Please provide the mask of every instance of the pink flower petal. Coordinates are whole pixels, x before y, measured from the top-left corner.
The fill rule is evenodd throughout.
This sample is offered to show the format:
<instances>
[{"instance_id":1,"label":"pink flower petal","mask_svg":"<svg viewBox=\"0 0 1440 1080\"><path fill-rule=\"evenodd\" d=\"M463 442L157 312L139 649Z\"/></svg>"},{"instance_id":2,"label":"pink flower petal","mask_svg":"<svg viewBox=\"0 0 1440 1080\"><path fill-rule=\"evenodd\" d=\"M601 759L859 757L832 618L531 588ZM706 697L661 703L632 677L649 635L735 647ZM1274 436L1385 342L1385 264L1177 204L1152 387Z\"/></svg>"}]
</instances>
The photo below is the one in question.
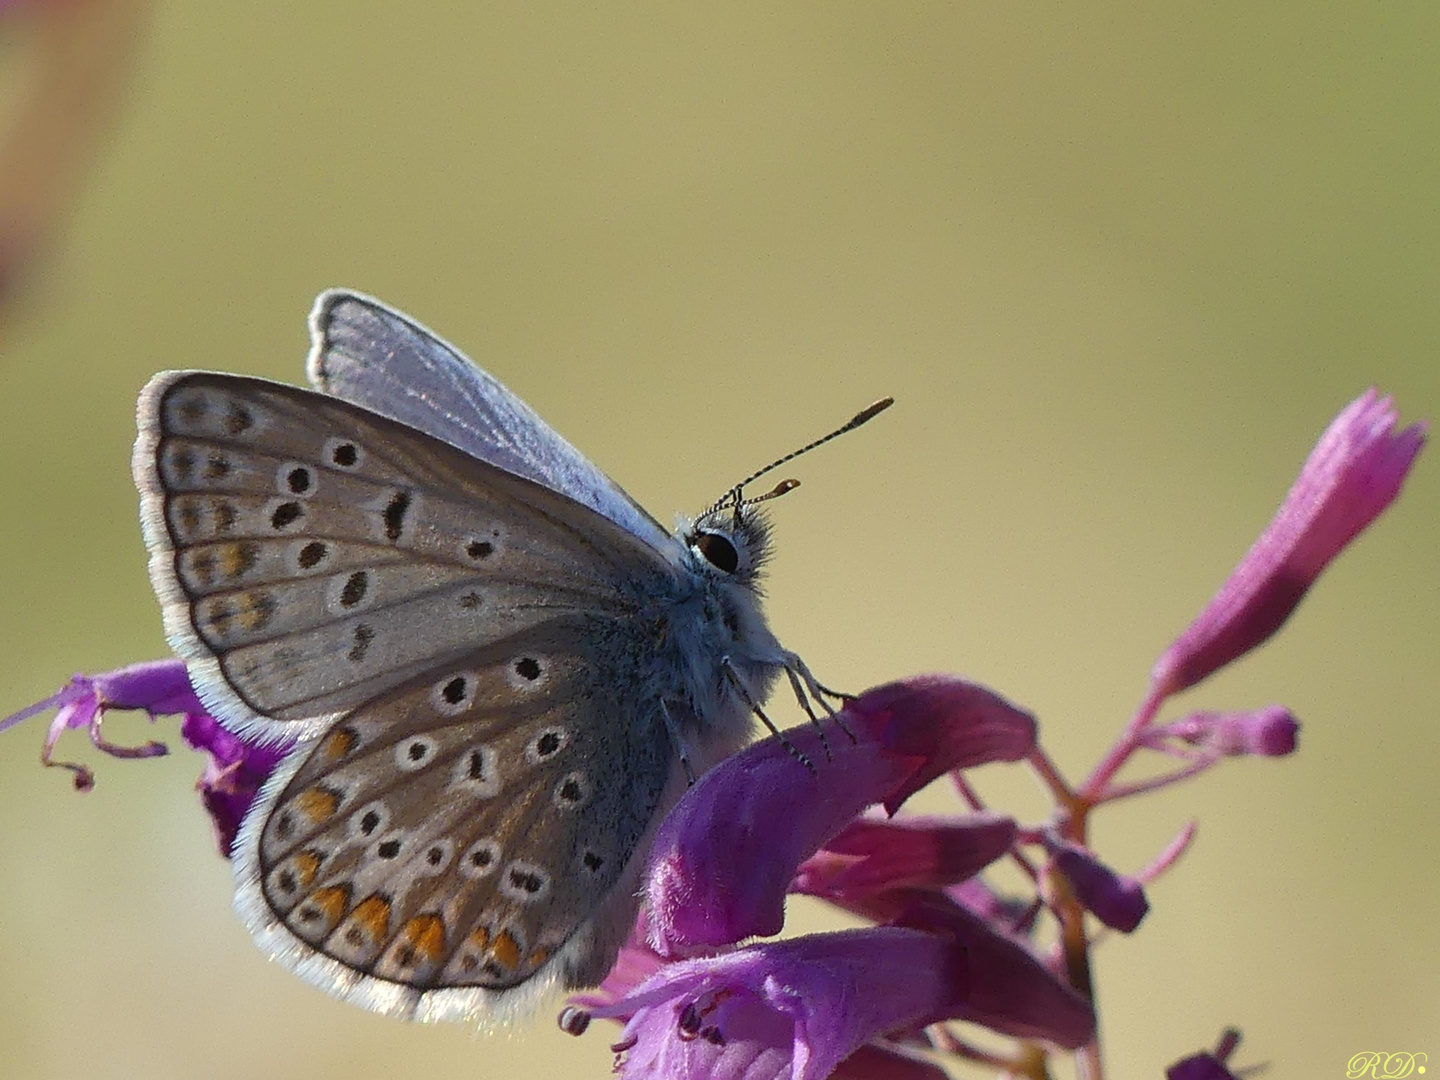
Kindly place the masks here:
<instances>
[{"instance_id":1,"label":"pink flower petal","mask_svg":"<svg viewBox=\"0 0 1440 1080\"><path fill-rule=\"evenodd\" d=\"M1347 406L1322 435L1277 514L1205 609L1159 658L1152 671L1152 682L1160 697L1180 692L1264 642L1279 629L1329 562L1396 498L1425 440L1426 425L1420 422L1397 432L1398 414L1389 398L1380 398L1372 388Z\"/></svg>"},{"instance_id":2,"label":"pink flower petal","mask_svg":"<svg viewBox=\"0 0 1440 1080\"><path fill-rule=\"evenodd\" d=\"M922 890L898 890L870 900L872 915L895 925L921 929L950 939L964 951L971 984L964 1001L950 1016L971 1021L1012 1037L1043 1039L1071 1049L1087 1043L1095 1033L1095 1018L1091 1004L1051 973L1021 940L1002 933L979 916L944 895Z\"/></svg>"},{"instance_id":3,"label":"pink flower petal","mask_svg":"<svg viewBox=\"0 0 1440 1080\"><path fill-rule=\"evenodd\" d=\"M1051 844L1051 854L1056 868L1066 877L1079 903L1109 927L1127 934L1135 930L1148 912L1149 906L1141 881L1117 873L1084 848L1064 841Z\"/></svg>"},{"instance_id":4,"label":"pink flower petal","mask_svg":"<svg viewBox=\"0 0 1440 1080\"><path fill-rule=\"evenodd\" d=\"M986 813L956 818L906 818L888 822L866 817L856 818L799 868L790 891L837 899L852 899L902 886L938 888L968 879L1011 849L1018 829L1014 820L1003 815Z\"/></svg>"},{"instance_id":5,"label":"pink flower petal","mask_svg":"<svg viewBox=\"0 0 1440 1080\"><path fill-rule=\"evenodd\" d=\"M646 891L651 920L651 943L662 956L678 956L719 947L753 936L778 934L784 919L784 897L800 863L868 806L880 802L891 808L932 779L956 767L1021 757L1034 746L1034 720L983 688L954 678L926 677L895 683L868 692L848 705L843 716L858 740L833 739L828 761L815 728L794 729L786 734L793 746L819 764L814 774L797 762L779 738L771 737L736 754L699 778L661 825L652 848Z\"/></svg>"},{"instance_id":6,"label":"pink flower petal","mask_svg":"<svg viewBox=\"0 0 1440 1080\"><path fill-rule=\"evenodd\" d=\"M668 965L609 1010L596 1010L597 1017L613 1012L631 1015L618 1046L625 1047L620 1075L715 1080L822 1080L872 1037L945 1018L961 1005L969 986L965 954L947 940L913 930L878 928L810 936L753 946L720 956L683 961Z\"/></svg>"},{"instance_id":7,"label":"pink flower petal","mask_svg":"<svg viewBox=\"0 0 1440 1080\"><path fill-rule=\"evenodd\" d=\"M1157 734L1174 736L1194 745L1203 746L1225 756L1286 756L1297 748L1299 724L1291 712L1282 706L1272 705L1256 711L1217 712L1197 712L1155 730Z\"/></svg>"}]
</instances>

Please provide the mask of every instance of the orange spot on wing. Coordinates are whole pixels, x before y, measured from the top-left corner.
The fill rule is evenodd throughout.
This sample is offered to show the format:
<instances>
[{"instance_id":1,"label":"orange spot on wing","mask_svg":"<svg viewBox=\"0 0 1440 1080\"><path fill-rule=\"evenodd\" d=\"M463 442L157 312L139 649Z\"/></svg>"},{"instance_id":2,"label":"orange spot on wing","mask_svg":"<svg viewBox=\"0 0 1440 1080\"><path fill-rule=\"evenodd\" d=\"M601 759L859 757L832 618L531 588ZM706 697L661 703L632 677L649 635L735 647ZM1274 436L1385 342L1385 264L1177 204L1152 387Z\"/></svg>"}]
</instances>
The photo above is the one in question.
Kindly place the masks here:
<instances>
[{"instance_id":1,"label":"orange spot on wing","mask_svg":"<svg viewBox=\"0 0 1440 1080\"><path fill-rule=\"evenodd\" d=\"M346 727L338 727L329 733L325 738L322 745L322 753L327 759L332 761L341 759L353 751L358 742L358 736L353 729Z\"/></svg>"},{"instance_id":2,"label":"orange spot on wing","mask_svg":"<svg viewBox=\"0 0 1440 1080\"><path fill-rule=\"evenodd\" d=\"M244 594L244 606L239 615L242 628L248 632L254 633L263 630L274 616L278 605L270 594L258 592Z\"/></svg>"},{"instance_id":3,"label":"orange spot on wing","mask_svg":"<svg viewBox=\"0 0 1440 1080\"><path fill-rule=\"evenodd\" d=\"M510 971L514 971L518 967L520 959L520 947L518 941L507 931L503 931L494 937L491 947L491 955L501 966Z\"/></svg>"},{"instance_id":4,"label":"orange spot on wing","mask_svg":"<svg viewBox=\"0 0 1440 1080\"><path fill-rule=\"evenodd\" d=\"M312 787L302 792L295 800L296 805L302 813L314 823L322 823L334 815L340 802L340 796L337 792L321 787Z\"/></svg>"},{"instance_id":5,"label":"orange spot on wing","mask_svg":"<svg viewBox=\"0 0 1440 1080\"><path fill-rule=\"evenodd\" d=\"M326 927L333 927L343 916L349 905L350 889L348 885L336 885L317 890L307 901L296 909L301 925L305 926L307 909L317 909L324 919Z\"/></svg>"},{"instance_id":6,"label":"orange spot on wing","mask_svg":"<svg viewBox=\"0 0 1440 1080\"><path fill-rule=\"evenodd\" d=\"M488 928L482 926L477 928L468 936L468 941L476 951L483 952L488 948L490 941L490 932Z\"/></svg>"},{"instance_id":7,"label":"orange spot on wing","mask_svg":"<svg viewBox=\"0 0 1440 1080\"><path fill-rule=\"evenodd\" d=\"M228 578L239 578L253 568L258 558L258 548L254 543L238 542L225 545L220 549L220 566L222 574Z\"/></svg>"},{"instance_id":8,"label":"orange spot on wing","mask_svg":"<svg viewBox=\"0 0 1440 1080\"><path fill-rule=\"evenodd\" d=\"M527 966L532 969L538 968L548 960L552 954L552 950L544 947L541 947L534 950L530 955L527 961Z\"/></svg>"},{"instance_id":9,"label":"orange spot on wing","mask_svg":"<svg viewBox=\"0 0 1440 1080\"><path fill-rule=\"evenodd\" d=\"M438 914L428 913L413 917L405 926L402 932L405 941L412 945L418 955L427 962L434 963L440 959L444 949L444 922Z\"/></svg>"},{"instance_id":10,"label":"orange spot on wing","mask_svg":"<svg viewBox=\"0 0 1440 1080\"><path fill-rule=\"evenodd\" d=\"M319 852L307 849L295 856L292 864L300 887L307 888L312 882L323 860Z\"/></svg>"},{"instance_id":11,"label":"orange spot on wing","mask_svg":"<svg viewBox=\"0 0 1440 1080\"><path fill-rule=\"evenodd\" d=\"M351 916L352 922L358 925L368 936L372 944L382 941L388 933L391 904L387 898L378 894L372 894L356 906Z\"/></svg>"}]
</instances>

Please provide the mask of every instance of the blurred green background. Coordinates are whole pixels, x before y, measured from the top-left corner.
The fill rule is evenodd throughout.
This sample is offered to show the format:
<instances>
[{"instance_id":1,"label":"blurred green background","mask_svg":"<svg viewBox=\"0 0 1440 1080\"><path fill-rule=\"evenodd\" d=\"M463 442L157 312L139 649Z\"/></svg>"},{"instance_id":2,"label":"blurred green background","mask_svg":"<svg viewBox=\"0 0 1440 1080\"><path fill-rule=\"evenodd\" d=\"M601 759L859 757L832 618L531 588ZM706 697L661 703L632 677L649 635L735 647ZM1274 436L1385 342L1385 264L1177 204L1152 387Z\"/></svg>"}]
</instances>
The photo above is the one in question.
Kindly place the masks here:
<instances>
[{"instance_id":1,"label":"blurred green background","mask_svg":"<svg viewBox=\"0 0 1440 1080\"><path fill-rule=\"evenodd\" d=\"M1202 605L1269 518L1317 434L1342 405L1371 383L1396 395L1406 421L1440 414L1440 7L1433 3L997 4L170 4L154 5L117 121L44 268L5 330L1 359L0 714L48 694L71 674L164 654L128 472L135 392L155 369L198 366L301 381L310 299L328 285L360 287L416 315L503 379L658 516L700 508L745 473L890 393L895 410L792 469L805 486L775 507L779 545L768 607L778 634L826 680L853 689L927 669L964 672L1038 712L1049 751L1076 778L1099 756L1141 695L1149 663ZM1192 816L1201 822L1195 849L1151 894L1154 911L1135 937L1107 941L1096 965L1110 1075L1151 1078L1234 1023L1247 1033L1236 1063L1274 1061L1273 1077L1338 1077L1359 1050L1440 1053L1440 919L1436 919L1440 468L1424 455L1401 502L1331 570L1275 643L1192 691L1175 709L1289 704L1306 723L1297 757L1232 763L1193 785L1101 814L1094 839L1120 869L1138 869ZM99 767L91 795L35 764L43 722L0 736L0 1073L10 1079L609 1076L611 1027L563 1037L548 1012L513 1037L399 1024L333 1001L264 960L230 912L230 881L192 792L196 755L130 764L98 759L75 733L61 747ZM1045 810L1028 775L997 770L982 789L1035 819ZM151 737L141 720L118 714L107 731L118 741Z\"/></svg>"}]
</instances>

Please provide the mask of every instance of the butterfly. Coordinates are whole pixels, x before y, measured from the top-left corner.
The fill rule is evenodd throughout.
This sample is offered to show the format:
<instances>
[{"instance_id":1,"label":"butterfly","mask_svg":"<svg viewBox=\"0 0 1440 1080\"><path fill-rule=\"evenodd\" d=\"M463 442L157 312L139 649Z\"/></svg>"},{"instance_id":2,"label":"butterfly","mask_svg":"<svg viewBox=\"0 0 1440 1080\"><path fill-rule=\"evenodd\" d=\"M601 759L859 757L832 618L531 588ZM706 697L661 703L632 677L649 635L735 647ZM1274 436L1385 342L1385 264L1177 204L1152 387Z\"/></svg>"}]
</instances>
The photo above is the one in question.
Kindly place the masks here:
<instances>
[{"instance_id":1,"label":"butterfly","mask_svg":"<svg viewBox=\"0 0 1440 1080\"><path fill-rule=\"evenodd\" d=\"M141 392L133 466L151 574L169 639L206 706L227 728L252 741L294 743L247 815L233 852L237 911L266 954L325 991L387 1015L504 1024L557 990L599 983L633 924L648 837L689 780L743 743L782 674L812 717L834 697L768 629L757 588L771 538L759 504L796 484L747 500L740 486L672 534L494 378L409 317L357 292L325 291L310 314L309 390L256 378L195 371L159 373ZM890 403L887 398L826 438L859 425Z\"/></svg>"}]
</instances>

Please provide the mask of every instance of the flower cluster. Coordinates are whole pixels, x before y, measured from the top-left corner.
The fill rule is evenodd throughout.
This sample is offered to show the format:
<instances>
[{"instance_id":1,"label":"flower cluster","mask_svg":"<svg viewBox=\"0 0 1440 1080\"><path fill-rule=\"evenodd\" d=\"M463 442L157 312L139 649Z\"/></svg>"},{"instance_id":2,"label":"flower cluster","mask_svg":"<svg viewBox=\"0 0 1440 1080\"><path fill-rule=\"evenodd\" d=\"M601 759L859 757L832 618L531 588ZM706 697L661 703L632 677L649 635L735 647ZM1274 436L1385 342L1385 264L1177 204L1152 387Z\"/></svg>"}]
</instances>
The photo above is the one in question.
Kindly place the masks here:
<instances>
[{"instance_id":1,"label":"flower cluster","mask_svg":"<svg viewBox=\"0 0 1440 1080\"><path fill-rule=\"evenodd\" d=\"M838 719L845 736L827 740L817 726L756 742L697 779L659 828L649 856L644 905L634 932L600 988L575 997L559 1017L562 1028L579 1035L598 1017L624 1023L613 1049L621 1075L758 1080L872 1076L940 1080L945 1057L965 1058L1012 1076L1046 1077L1051 1054L1074 1051L1088 1076L1102 1076L1089 962L1097 925L1127 934L1139 928L1150 906L1144 887L1174 864L1195 835L1191 823L1147 866L1128 876L1109 867L1087 844L1088 821L1100 806L1192 778L1231 756L1280 757L1295 750L1299 723L1284 707L1195 712L1164 724L1156 718L1166 700L1266 641L1284 623L1327 564L1394 500L1425 439L1423 424L1398 430L1395 410L1372 390L1348 406L1326 431L1275 518L1215 597L1153 666L1149 691L1110 749L1082 783L1073 786L1038 744L1034 717L982 686L959 678L928 676L891 683L850 700ZM0 729L48 708L59 709L44 745L46 762L65 728L87 728L98 749L125 758L163 753L163 746L117 747L101 738L100 721L109 707L184 714L184 739L211 757L199 786L226 855L253 796L287 748L250 747L217 723L196 698L180 661L162 661L91 678L78 676L57 694L5 720ZM964 775L969 768L996 762L1024 763L1054 797L1054 814L1029 825L984 806ZM870 924L861 928L745 944L783 930L787 895L814 896ZM1175 1062L1169 1080L1227 1080L1239 1033L1227 1029L1216 1048ZM939 816L906 815L899 810L911 794L947 776L963 802L963 812ZM1011 861L1031 885L1024 896L1001 896L979 875L1000 858ZM1141 751L1173 760L1170 770L1126 783L1116 776ZM966 1024L1010 1037L1007 1050L983 1049L970 1038ZM81 788L93 782L88 769L69 763ZM813 774L796 765L801 754L821 764Z\"/></svg>"}]
</instances>

